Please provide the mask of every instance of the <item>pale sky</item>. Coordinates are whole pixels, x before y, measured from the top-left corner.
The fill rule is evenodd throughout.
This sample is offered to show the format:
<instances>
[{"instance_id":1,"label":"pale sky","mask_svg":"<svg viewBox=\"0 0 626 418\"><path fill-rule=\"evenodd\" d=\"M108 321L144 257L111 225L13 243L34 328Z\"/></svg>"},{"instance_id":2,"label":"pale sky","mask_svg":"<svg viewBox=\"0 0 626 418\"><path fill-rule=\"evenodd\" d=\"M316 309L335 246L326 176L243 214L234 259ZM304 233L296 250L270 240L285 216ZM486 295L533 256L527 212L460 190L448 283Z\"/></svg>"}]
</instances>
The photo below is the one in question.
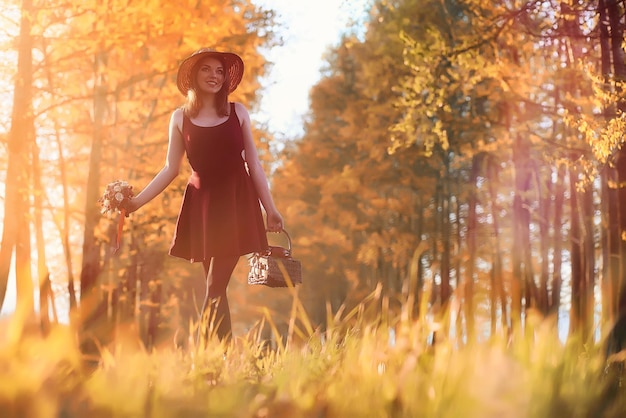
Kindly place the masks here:
<instances>
[{"instance_id":1,"label":"pale sky","mask_svg":"<svg viewBox=\"0 0 626 418\"><path fill-rule=\"evenodd\" d=\"M320 79L320 71L323 65L323 56L330 46L335 46L339 41L341 33L351 26L354 20L360 21L369 0L255 0L254 4L276 10L278 15L277 19L282 28L283 46L272 49L266 56L268 60L274 63L268 78L266 92L260 101L259 112L253 115L256 120L267 123L271 131L280 136L292 137L302 133L302 119L308 110L309 100L308 96L310 88Z\"/></svg>"}]
</instances>

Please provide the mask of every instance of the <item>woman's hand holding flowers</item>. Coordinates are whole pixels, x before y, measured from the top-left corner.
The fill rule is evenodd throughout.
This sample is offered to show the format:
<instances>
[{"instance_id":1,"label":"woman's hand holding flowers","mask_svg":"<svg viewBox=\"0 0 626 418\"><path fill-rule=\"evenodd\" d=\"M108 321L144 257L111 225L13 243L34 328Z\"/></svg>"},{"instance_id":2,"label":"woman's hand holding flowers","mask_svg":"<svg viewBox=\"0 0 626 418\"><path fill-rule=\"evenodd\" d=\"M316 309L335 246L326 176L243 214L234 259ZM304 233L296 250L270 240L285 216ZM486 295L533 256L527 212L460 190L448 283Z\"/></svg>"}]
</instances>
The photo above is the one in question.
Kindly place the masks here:
<instances>
[{"instance_id":1,"label":"woman's hand holding flowers","mask_svg":"<svg viewBox=\"0 0 626 418\"><path fill-rule=\"evenodd\" d=\"M118 212L128 216L131 211L131 200L134 195L132 186L127 181L118 180L108 184L104 194L99 200L102 206L101 213L104 214L113 214Z\"/></svg>"},{"instance_id":2,"label":"woman's hand holding flowers","mask_svg":"<svg viewBox=\"0 0 626 418\"><path fill-rule=\"evenodd\" d=\"M129 216L129 215L134 209L132 199L134 195L132 186L125 181L118 180L108 184L103 195L99 200L102 207L101 212L103 214L109 215L119 213L116 245L114 248L114 253L119 250L124 218Z\"/></svg>"}]
</instances>

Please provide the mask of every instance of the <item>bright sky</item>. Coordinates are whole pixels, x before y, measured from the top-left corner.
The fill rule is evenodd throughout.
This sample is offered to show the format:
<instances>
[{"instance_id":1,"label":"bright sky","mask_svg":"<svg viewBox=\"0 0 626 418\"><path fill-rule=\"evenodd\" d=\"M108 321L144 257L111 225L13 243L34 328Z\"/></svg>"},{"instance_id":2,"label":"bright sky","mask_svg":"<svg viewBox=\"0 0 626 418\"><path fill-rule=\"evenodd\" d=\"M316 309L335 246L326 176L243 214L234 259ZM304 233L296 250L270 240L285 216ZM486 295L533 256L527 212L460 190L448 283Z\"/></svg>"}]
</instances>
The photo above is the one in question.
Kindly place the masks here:
<instances>
[{"instance_id":1,"label":"bright sky","mask_svg":"<svg viewBox=\"0 0 626 418\"><path fill-rule=\"evenodd\" d=\"M268 78L267 91L260 103L260 111L253 116L260 122L267 122L270 129L280 137L284 135L289 138L302 133L302 119L309 107L309 90L319 80L324 55L328 48L337 44L341 34L356 21L360 21L370 0L255 0L254 3L262 7L276 10L278 15L277 20L283 29L282 36L285 44L268 52L267 59L274 63Z\"/></svg>"}]
</instances>

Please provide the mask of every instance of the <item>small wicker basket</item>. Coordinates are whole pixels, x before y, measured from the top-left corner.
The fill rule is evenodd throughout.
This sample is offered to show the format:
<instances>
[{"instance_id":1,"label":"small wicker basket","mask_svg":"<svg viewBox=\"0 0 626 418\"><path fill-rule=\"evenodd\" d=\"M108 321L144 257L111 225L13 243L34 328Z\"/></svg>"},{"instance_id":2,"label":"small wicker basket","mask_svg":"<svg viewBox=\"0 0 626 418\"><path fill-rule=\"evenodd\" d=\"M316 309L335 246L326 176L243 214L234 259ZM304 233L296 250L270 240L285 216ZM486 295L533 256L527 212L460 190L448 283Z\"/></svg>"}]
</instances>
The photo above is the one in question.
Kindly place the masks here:
<instances>
[{"instance_id":1,"label":"small wicker basket","mask_svg":"<svg viewBox=\"0 0 626 418\"><path fill-rule=\"evenodd\" d=\"M248 275L248 284L263 285L270 287L294 287L298 284L302 284L302 274L300 261L293 259L291 255L291 239L288 233L284 229L280 231L286 235L288 243L288 248L277 246L269 246L268 250L262 253L256 253L251 256L249 260L250 269Z\"/></svg>"}]
</instances>

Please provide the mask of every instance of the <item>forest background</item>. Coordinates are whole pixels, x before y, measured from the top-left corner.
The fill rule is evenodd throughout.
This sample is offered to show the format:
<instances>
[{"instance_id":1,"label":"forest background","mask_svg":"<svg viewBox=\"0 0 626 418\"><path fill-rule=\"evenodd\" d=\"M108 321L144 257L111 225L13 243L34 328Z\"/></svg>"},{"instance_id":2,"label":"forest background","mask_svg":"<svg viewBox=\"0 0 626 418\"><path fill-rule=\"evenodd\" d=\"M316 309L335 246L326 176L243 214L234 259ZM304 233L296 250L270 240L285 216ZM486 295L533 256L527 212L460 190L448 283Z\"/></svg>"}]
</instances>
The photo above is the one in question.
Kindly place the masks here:
<instances>
[{"instance_id":1,"label":"forest background","mask_svg":"<svg viewBox=\"0 0 626 418\"><path fill-rule=\"evenodd\" d=\"M376 293L390 315L411 316L426 302L430 317L448 334L469 341L524 328L533 317L550 318L562 332L593 340L616 318L624 268L626 227L626 159L621 148L624 129L624 2L613 0L584 1L372 0L366 21L329 50L321 79L310 91L310 108L301 137L277 139L267 126L256 124L254 136L270 177L271 187L293 241L294 254L303 264L304 284L296 290L312 325L319 328ZM39 321L45 330L65 312L87 333L107 341L116 325L134 323L148 346L194 320L204 287L200 268L166 256L186 179L184 172L161 196L126 221L122 250L111 254L118 220L101 216L98 200L108 182L123 178L139 189L163 166L169 114L182 100L174 85L178 60L214 38L214 47L234 50L246 61L246 78L232 98L256 109L262 81L270 67L262 52L279 44L274 13L246 1L190 1L185 4L150 1L73 2L24 0L20 3L5 1L4 30L10 35L2 49L16 60L3 60L0 77L13 102L1 108L0 157L2 232L0 252L0 304L4 304L9 274L14 267L17 286L16 318ZM268 311L283 333L290 328L293 292L246 286L244 258L229 292L236 334L247 331Z\"/></svg>"}]
</instances>

